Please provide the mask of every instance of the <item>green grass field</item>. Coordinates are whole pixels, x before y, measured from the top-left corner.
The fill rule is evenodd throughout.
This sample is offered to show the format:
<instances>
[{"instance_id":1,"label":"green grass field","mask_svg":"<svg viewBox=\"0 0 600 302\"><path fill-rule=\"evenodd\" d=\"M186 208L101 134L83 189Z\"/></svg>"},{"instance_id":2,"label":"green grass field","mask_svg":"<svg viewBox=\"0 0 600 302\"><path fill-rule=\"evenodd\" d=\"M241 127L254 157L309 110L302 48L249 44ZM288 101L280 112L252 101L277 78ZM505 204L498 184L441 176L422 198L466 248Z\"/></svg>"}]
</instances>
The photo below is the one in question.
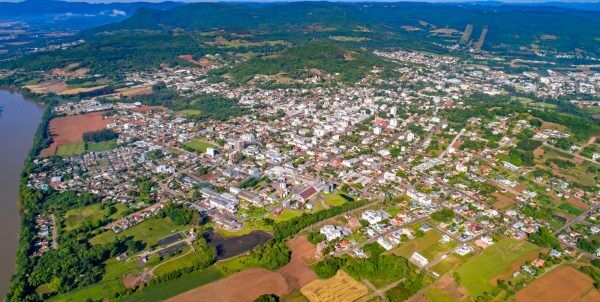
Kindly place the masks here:
<instances>
[{"instance_id":1,"label":"green grass field","mask_svg":"<svg viewBox=\"0 0 600 302\"><path fill-rule=\"evenodd\" d=\"M342 194L347 195L339 192L335 192L328 195L325 195L325 203L331 207L340 206L348 202L349 201L340 194Z\"/></svg>"},{"instance_id":2,"label":"green grass field","mask_svg":"<svg viewBox=\"0 0 600 302\"><path fill-rule=\"evenodd\" d=\"M460 283L468 290L472 297L476 297L487 291L490 291L495 287L491 282L493 278L504 272L511 269L512 264L531 253L539 249L537 246L526 241L520 241L512 239L504 239L491 246L480 254L471 258L456 270L460 276Z\"/></svg>"},{"instance_id":3,"label":"green grass field","mask_svg":"<svg viewBox=\"0 0 600 302\"><path fill-rule=\"evenodd\" d=\"M76 143L63 145L59 145L56 150L56 154L57 156L66 157L81 154L84 152L84 144L85 143L81 142L80 143Z\"/></svg>"},{"instance_id":4,"label":"green grass field","mask_svg":"<svg viewBox=\"0 0 600 302\"><path fill-rule=\"evenodd\" d=\"M117 146L116 140L109 140L111 141L107 141L96 143L86 143L85 146L85 151L95 152L108 150L116 148Z\"/></svg>"},{"instance_id":5,"label":"green grass field","mask_svg":"<svg viewBox=\"0 0 600 302\"><path fill-rule=\"evenodd\" d=\"M202 112L200 110L190 109L184 109L186 110L182 110L178 112L184 116L184 117L188 118L192 118L200 116Z\"/></svg>"},{"instance_id":6,"label":"green grass field","mask_svg":"<svg viewBox=\"0 0 600 302\"><path fill-rule=\"evenodd\" d=\"M279 216L276 216L272 213L266 217L272 219L276 222L281 222L289 220L295 217L301 216L304 211L300 210L290 209L284 209Z\"/></svg>"},{"instance_id":7,"label":"green grass field","mask_svg":"<svg viewBox=\"0 0 600 302\"><path fill-rule=\"evenodd\" d=\"M417 237L411 240L402 243L396 248L391 250L390 252L396 255L408 258L415 252L419 252L420 253L429 248L436 245L442 236L440 233L434 230L430 230L422 237ZM434 260L428 258L429 261Z\"/></svg>"},{"instance_id":8,"label":"green grass field","mask_svg":"<svg viewBox=\"0 0 600 302\"><path fill-rule=\"evenodd\" d=\"M72 209L66 212L64 216L65 230L71 230L82 227L86 223L106 218L106 217L115 218L119 217L128 208L124 205L120 204L113 205L117 208L117 212L109 216L108 216L106 212L101 208L102 204L94 204L88 206Z\"/></svg>"},{"instance_id":9,"label":"green grass field","mask_svg":"<svg viewBox=\"0 0 600 302\"><path fill-rule=\"evenodd\" d=\"M123 284L121 280L114 279L109 281L100 281L99 283L62 295L57 296L49 300L55 302L78 302L85 301L89 299L95 299L103 297L112 297L113 293L119 292L125 289Z\"/></svg>"},{"instance_id":10,"label":"green grass field","mask_svg":"<svg viewBox=\"0 0 600 302\"><path fill-rule=\"evenodd\" d=\"M94 237L89 241L93 244L102 244L114 241L118 237L116 236L123 237L133 236L135 240L140 240L149 245L155 244L157 240L170 235L174 231L180 231L189 227L187 226L177 226L168 218L151 218L116 235L112 230L108 230L101 234Z\"/></svg>"},{"instance_id":11,"label":"green grass field","mask_svg":"<svg viewBox=\"0 0 600 302\"><path fill-rule=\"evenodd\" d=\"M185 146L197 152L205 153L207 148L210 147L216 148L217 146L204 140L199 139L195 139L185 143Z\"/></svg>"}]
</instances>

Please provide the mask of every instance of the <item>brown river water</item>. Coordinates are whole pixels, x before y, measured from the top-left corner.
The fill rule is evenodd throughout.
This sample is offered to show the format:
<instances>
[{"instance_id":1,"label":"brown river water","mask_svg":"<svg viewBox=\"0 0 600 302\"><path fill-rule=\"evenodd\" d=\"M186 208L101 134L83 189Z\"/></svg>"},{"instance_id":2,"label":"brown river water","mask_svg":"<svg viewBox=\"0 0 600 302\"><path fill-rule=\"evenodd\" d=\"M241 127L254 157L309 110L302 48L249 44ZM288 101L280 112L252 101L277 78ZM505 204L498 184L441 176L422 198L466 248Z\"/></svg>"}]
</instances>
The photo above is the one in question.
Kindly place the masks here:
<instances>
[{"instance_id":1,"label":"brown river water","mask_svg":"<svg viewBox=\"0 0 600 302\"><path fill-rule=\"evenodd\" d=\"M0 88L0 245L0 300L4 299L11 277L15 270L15 254L18 242L18 236L20 228L20 219L17 206L17 196L19 180L25 159L32 146L34 135L42 116L44 108L17 93Z\"/></svg>"}]
</instances>

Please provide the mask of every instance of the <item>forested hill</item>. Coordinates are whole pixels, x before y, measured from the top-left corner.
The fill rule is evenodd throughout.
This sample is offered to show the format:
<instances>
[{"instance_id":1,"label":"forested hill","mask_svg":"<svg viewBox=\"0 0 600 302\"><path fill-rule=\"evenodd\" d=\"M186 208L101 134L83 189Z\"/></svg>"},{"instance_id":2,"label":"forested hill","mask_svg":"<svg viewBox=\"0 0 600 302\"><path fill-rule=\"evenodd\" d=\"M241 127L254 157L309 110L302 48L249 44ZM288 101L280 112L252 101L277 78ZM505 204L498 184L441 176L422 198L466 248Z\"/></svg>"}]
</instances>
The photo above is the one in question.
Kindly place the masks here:
<instances>
[{"instance_id":1,"label":"forested hill","mask_svg":"<svg viewBox=\"0 0 600 302\"><path fill-rule=\"evenodd\" d=\"M127 29L141 29L164 30L174 29L195 30L223 29L254 30L258 29L269 30L315 31L345 28L352 29L358 26L388 30L400 35L415 35L430 40L437 38L457 41L469 23L474 28L469 38L473 43L477 42L484 28L488 29L482 48L489 50L518 50L523 47L535 47L560 51L569 51L580 49L595 53L600 53L600 16L594 12L551 6L534 6L502 5L494 6L478 5L410 3L360 4L317 2L295 2L297 3L258 5L241 5L210 3L195 3L163 11L145 8L140 9L131 17L119 23L93 29L89 34Z\"/></svg>"}]
</instances>

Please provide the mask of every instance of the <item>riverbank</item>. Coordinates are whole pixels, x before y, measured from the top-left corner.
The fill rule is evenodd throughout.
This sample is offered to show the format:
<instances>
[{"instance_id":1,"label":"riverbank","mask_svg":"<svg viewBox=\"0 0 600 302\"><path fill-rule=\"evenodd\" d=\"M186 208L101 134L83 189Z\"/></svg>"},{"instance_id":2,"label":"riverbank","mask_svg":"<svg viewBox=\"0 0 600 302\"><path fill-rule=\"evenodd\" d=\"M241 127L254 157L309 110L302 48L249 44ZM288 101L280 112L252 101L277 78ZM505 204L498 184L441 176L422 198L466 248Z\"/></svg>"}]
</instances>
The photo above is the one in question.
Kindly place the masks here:
<instances>
[{"instance_id":1,"label":"riverbank","mask_svg":"<svg viewBox=\"0 0 600 302\"><path fill-rule=\"evenodd\" d=\"M0 239L3 243L3 247L0 251L0 292L4 297L8 289L11 276L16 272L15 267L17 262L15 257L19 242L18 240L21 229L20 216L18 205L18 199L21 176L27 161L31 160L29 154L34 144L34 139L44 112L44 107L37 102L23 95L16 89L8 87L0 87L0 106L2 110L0 117L0 161L0 200L0 225L3 231L0 235Z\"/></svg>"}]
</instances>

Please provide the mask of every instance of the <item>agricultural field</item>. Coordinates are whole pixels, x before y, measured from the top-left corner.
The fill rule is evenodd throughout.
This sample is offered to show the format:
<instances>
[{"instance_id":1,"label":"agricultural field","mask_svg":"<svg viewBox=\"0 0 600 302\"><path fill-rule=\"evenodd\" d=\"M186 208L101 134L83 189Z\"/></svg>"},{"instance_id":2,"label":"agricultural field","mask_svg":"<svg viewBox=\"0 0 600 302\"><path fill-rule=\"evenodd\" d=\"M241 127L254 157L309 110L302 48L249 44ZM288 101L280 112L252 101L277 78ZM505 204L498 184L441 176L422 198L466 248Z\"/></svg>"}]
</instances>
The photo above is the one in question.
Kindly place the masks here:
<instances>
[{"instance_id":1,"label":"agricultural field","mask_svg":"<svg viewBox=\"0 0 600 302\"><path fill-rule=\"evenodd\" d=\"M201 139L195 139L184 144L185 147L190 148L190 149L196 151L194 152L206 153L206 149L210 147L214 148L218 147L216 145Z\"/></svg>"},{"instance_id":2,"label":"agricultural field","mask_svg":"<svg viewBox=\"0 0 600 302\"><path fill-rule=\"evenodd\" d=\"M457 269L457 272L460 277L460 284L468 290L472 297L476 297L487 291L491 291L494 287L495 282L497 278L505 274L509 275L517 268L525 262L537 254L539 248L531 243L512 239L503 239L485 250L480 254L471 258Z\"/></svg>"},{"instance_id":3,"label":"agricultural field","mask_svg":"<svg viewBox=\"0 0 600 302\"><path fill-rule=\"evenodd\" d=\"M572 267L566 266L561 266L556 268L537 279L517 293L515 300L518 302L551 302L574 301L600 301L600 293L594 287L594 282L592 278Z\"/></svg>"},{"instance_id":4,"label":"agricultural field","mask_svg":"<svg viewBox=\"0 0 600 302\"><path fill-rule=\"evenodd\" d=\"M79 143L83 142L82 136L85 132L101 130L114 121L114 117L104 118L102 112L95 112L81 115L68 116L52 119L49 124L49 130L52 136L52 144L41 152L42 156L50 156L56 154L58 146ZM84 147L83 146L77 148L76 150L83 152ZM69 150L75 150L75 147L70 147Z\"/></svg>"},{"instance_id":5,"label":"agricultural field","mask_svg":"<svg viewBox=\"0 0 600 302\"><path fill-rule=\"evenodd\" d=\"M367 294L368 290L366 286L357 281L341 270L340 269L334 277L323 280L316 280L301 288L301 293L308 298L309 301L314 302L343 301L354 301Z\"/></svg>"}]
</instances>

